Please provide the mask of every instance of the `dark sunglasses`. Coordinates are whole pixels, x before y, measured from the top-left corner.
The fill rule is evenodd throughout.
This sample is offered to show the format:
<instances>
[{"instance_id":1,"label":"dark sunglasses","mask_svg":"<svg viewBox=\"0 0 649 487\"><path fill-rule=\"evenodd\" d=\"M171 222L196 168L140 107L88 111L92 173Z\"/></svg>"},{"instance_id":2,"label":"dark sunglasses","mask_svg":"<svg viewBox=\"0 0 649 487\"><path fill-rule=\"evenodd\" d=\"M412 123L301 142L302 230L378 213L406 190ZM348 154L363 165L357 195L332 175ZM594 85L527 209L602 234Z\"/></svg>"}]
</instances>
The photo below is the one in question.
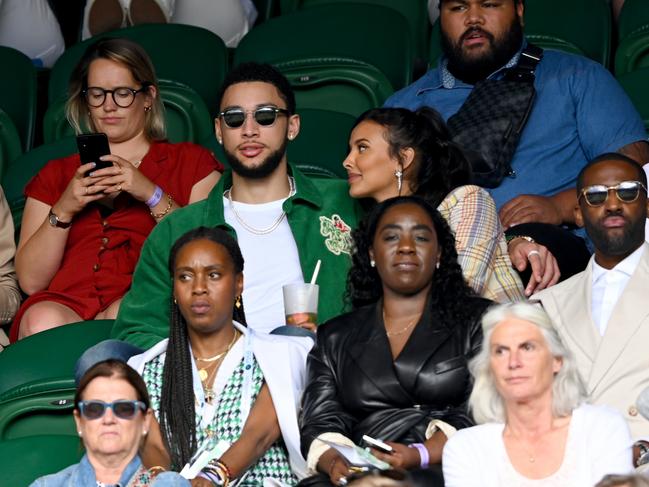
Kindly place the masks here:
<instances>
[{"instance_id":1,"label":"dark sunglasses","mask_svg":"<svg viewBox=\"0 0 649 487\"><path fill-rule=\"evenodd\" d=\"M230 128L238 128L242 126L248 113L252 113L256 122L262 126L269 126L273 125L277 118L278 114L289 115L289 111L288 110L271 106L265 106L246 111L240 108L231 108L219 113L219 117L221 117L226 125Z\"/></svg>"},{"instance_id":2,"label":"dark sunglasses","mask_svg":"<svg viewBox=\"0 0 649 487\"><path fill-rule=\"evenodd\" d=\"M609 190L614 190L617 198L624 203L631 203L637 200L641 190L647 191L647 189L640 181L624 181L614 186L598 185L593 185L583 188L580 193L579 198L583 197L588 205L595 207L603 205L608 198Z\"/></svg>"},{"instance_id":3,"label":"dark sunglasses","mask_svg":"<svg viewBox=\"0 0 649 487\"><path fill-rule=\"evenodd\" d=\"M132 419L136 414L138 410L145 412L147 408L143 402L135 400L119 400L108 403L97 400L90 400L86 401L80 401L77 405L81 415L86 419L91 420L95 420L101 418L105 413L108 408L112 409L114 415L119 418L124 419Z\"/></svg>"}]
</instances>

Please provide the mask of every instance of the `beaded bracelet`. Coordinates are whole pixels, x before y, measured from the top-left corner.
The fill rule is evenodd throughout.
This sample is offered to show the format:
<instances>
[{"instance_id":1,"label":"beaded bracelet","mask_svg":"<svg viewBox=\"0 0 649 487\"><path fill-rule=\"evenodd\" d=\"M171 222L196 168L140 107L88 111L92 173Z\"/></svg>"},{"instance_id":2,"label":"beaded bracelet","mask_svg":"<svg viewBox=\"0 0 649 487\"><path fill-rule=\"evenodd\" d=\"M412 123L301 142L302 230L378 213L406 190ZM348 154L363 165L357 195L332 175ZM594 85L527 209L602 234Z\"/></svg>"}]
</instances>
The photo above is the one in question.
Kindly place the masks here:
<instances>
[{"instance_id":1,"label":"beaded bracelet","mask_svg":"<svg viewBox=\"0 0 649 487\"><path fill-rule=\"evenodd\" d=\"M163 212L159 213L155 213L151 210L150 213L156 220L158 220L162 218L166 215L168 214L171 209L173 204L173 200L171 195L167 194L168 205L167 206Z\"/></svg>"},{"instance_id":2,"label":"beaded bracelet","mask_svg":"<svg viewBox=\"0 0 649 487\"><path fill-rule=\"evenodd\" d=\"M146 201L146 205L150 208L152 208L159 204L161 200L163 195L163 191L160 187L156 185L153 195Z\"/></svg>"},{"instance_id":3,"label":"beaded bracelet","mask_svg":"<svg viewBox=\"0 0 649 487\"><path fill-rule=\"evenodd\" d=\"M418 450L420 457L420 467L423 469L428 467L429 465L430 458L428 450L424 444L420 443L413 443L408 445L409 448L415 448Z\"/></svg>"}]
</instances>

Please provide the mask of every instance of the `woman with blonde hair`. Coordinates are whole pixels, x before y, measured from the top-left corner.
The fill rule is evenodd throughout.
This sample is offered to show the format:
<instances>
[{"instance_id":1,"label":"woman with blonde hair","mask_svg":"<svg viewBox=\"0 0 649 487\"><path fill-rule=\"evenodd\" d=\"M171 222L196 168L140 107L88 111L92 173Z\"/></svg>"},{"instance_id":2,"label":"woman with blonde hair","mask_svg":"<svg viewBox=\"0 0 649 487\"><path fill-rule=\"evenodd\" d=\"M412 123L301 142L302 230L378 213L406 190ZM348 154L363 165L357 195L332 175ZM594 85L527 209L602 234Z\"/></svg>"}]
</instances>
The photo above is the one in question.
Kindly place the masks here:
<instances>
[{"instance_id":1,"label":"woman with blonde hair","mask_svg":"<svg viewBox=\"0 0 649 487\"><path fill-rule=\"evenodd\" d=\"M101 132L107 135L110 153L97 161L81 164L79 153L49 162L25 187L26 201L16 259L16 270L20 285L29 297L18 312L10 335L13 340L64 324L90 319L115 318L122 298L130 286L132 274L144 241L157 222L178 208L205 198L218 179L221 166L207 150L189 143L171 144L165 141L164 111L152 62L141 46L127 39L105 38L89 46L71 76L67 115L77 132ZM98 168L100 162L108 163L108 167Z\"/></svg>"},{"instance_id":2,"label":"woman with blonde hair","mask_svg":"<svg viewBox=\"0 0 649 487\"><path fill-rule=\"evenodd\" d=\"M548 486L553 485L592 486L607 473L626 473L631 471L631 439L627 425L619 413L604 407L584 404L585 392L572 354L562 343L550 318L540 306L527 303L494 306L482 319L483 337L482 351L469 363L475 381L469 404L478 426L458 431L446 444L443 454L443 470L447 487L474 485L491 486Z\"/></svg>"}]
</instances>

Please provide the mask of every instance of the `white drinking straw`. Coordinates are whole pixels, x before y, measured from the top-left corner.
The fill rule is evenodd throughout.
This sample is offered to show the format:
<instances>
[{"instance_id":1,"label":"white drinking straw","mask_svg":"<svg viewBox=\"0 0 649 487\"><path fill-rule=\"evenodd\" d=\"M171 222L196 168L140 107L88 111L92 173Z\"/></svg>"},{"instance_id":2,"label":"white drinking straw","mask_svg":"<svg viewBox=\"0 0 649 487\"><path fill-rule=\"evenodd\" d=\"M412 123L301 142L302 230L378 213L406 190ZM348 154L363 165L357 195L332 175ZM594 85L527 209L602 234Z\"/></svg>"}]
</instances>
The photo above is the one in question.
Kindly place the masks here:
<instances>
[{"instance_id":1,"label":"white drinking straw","mask_svg":"<svg viewBox=\"0 0 649 487\"><path fill-rule=\"evenodd\" d=\"M315 284L318 276L321 264L321 260L319 259L316 264L314 272L311 279L310 284Z\"/></svg>"}]
</instances>

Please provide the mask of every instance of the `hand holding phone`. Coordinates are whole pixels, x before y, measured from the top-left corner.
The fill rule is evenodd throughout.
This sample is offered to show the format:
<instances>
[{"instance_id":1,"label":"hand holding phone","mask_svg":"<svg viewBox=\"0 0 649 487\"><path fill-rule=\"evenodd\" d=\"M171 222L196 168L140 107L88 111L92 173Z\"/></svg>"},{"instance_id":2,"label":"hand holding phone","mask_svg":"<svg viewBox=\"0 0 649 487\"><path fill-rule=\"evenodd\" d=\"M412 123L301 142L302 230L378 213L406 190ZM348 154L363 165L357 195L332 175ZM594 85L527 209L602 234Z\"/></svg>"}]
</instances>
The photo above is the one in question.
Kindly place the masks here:
<instances>
[{"instance_id":1,"label":"hand holding phone","mask_svg":"<svg viewBox=\"0 0 649 487\"><path fill-rule=\"evenodd\" d=\"M90 171L86 172L85 176L88 177L90 172L98 169L102 169L113 165L111 161L102 161L99 157L110 154L110 149L107 137L105 133L93 133L91 134L84 134L76 136L77 145L82 165L87 163L94 162L96 167Z\"/></svg>"},{"instance_id":2,"label":"hand holding phone","mask_svg":"<svg viewBox=\"0 0 649 487\"><path fill-rule=\"evenodd\" d=\"M386 443L380 440L375 439L367 435L363 435L362 439L364 443L368 446L376 449L384 453L389 454L393 453L394 449Z\"/></svg>"}]
</instances>

